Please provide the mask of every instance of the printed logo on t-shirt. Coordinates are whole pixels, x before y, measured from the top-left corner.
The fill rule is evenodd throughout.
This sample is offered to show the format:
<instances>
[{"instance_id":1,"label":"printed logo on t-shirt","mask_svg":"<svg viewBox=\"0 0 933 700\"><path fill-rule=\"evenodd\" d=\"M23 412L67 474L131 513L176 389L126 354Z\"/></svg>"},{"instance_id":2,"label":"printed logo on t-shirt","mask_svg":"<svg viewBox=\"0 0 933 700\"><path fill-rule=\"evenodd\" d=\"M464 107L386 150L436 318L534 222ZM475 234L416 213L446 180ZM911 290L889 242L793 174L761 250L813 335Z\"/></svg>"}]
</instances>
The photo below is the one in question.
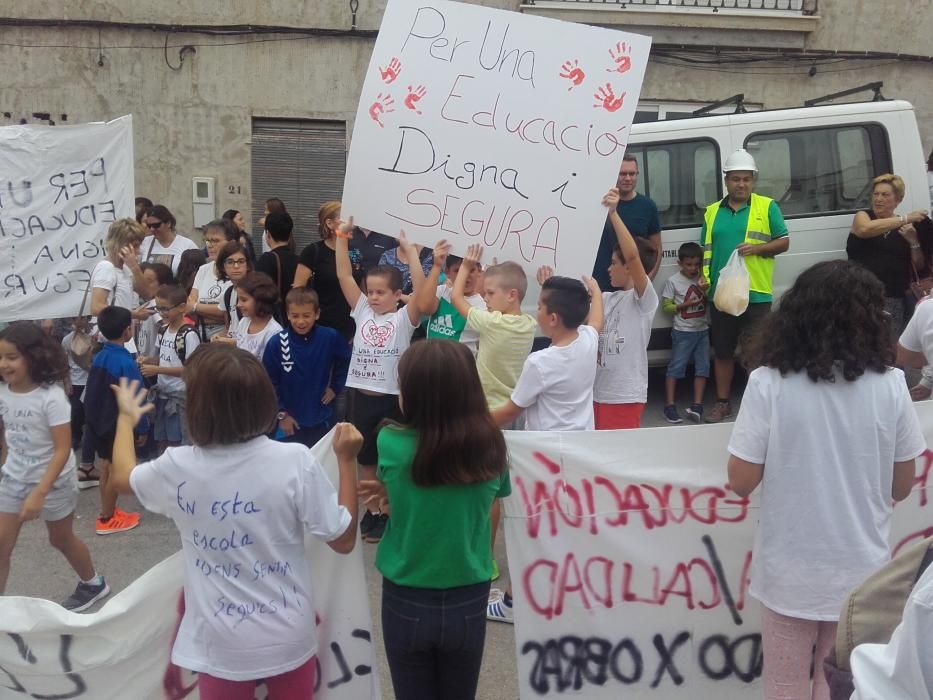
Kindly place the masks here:
<instances>
[{"instance_id":1,"label":"printed logo on t-shirt","mask_svg":"<svg viewBox=\"0 0 933 700\"><path fill-rule=\"evenodd\" d=\"M212 299L216 299L220 296L222 292L222 288L220 284L216 283L210 287L207 292L207 298Z\"/></svg>"},{"instance_id":2,"label":"printed logo on t-shirt","mask_svg":"<svg viewBox=\"0 0 933 700\"><path fill-rule=\"evenodd\" d=\"M171 268L174 258L174 254L154 253L150 253L147 257L146 262L164 264Z\"/></svg>"},{"instance_id":3,"label":"printed logo on t-shirt","mask_svg":"<svg viewBox=\"0 0 933 700\"><path fill-rule=\"evenodd\" d=\"M607 362L607 356L621 354L626 339L615 330L611 330L607 333L601 334L599 337L597 357L597 365L601 367L605 367Z\"/></svg>"},{"instance_id":4,"label":"printed logo on t-shirt","mask_svg":"<svg viewBox=\"0 0 933 700\"><path fill-rule=\"evenodd\" d=\"M688 308L681 310L680 314L682 319L690 319L704 317L706 313L706 298L701 288L697 285L691 285L684 296L684 303L691 304Z\"/></svg>"},{"instance_id":5,"label":"printed logo on t-shirt","mask_svg":"<svg viewBox=\"0 0 933 700\"><path fill-rule=\"evenodd\" d=\"M443 338L459 341L466 326L466 321L446 299L440 298L438 309L430 319L427 329L427 338Z\"/></svg>"},{"instance_id":6,"label":"printed logo on t-shirt","mask_svg":"<svg viewBox=\"0 0 933 700\"><path fill-rule=\"evenodd\" d=\"M382 324L376 324L372 319L368 319L361 330L361 336L364 342L374 347L381 348L385 347L392 338L395 330L394 324L389 320Z\"/></svg>"}]
</instances>

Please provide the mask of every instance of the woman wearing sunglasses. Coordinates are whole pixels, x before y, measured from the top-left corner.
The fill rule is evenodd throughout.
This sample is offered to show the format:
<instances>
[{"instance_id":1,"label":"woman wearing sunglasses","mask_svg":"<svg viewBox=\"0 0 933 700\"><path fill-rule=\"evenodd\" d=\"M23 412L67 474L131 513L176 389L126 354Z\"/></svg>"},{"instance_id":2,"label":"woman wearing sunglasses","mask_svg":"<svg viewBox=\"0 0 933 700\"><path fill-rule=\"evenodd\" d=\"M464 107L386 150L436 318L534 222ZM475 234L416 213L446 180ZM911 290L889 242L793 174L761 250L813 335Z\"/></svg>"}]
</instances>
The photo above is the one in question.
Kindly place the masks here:
<instances>
[{"instance_id":1,"label":"woman wearing sunglasses","mask_svg":"<svg viewBox=\"0 0 933 700\"><path fill-rule=\"evenodd\" d=\"M163 205L155 205L146 214L143 221L148 235L144 238L141 248L142 262L162 263L171 267L173 275L177 275L182 253L187 250L192 249L197 250L198 246L190 239L176 232L176 220L172 213Z\"/></svg>"}]
</instances>

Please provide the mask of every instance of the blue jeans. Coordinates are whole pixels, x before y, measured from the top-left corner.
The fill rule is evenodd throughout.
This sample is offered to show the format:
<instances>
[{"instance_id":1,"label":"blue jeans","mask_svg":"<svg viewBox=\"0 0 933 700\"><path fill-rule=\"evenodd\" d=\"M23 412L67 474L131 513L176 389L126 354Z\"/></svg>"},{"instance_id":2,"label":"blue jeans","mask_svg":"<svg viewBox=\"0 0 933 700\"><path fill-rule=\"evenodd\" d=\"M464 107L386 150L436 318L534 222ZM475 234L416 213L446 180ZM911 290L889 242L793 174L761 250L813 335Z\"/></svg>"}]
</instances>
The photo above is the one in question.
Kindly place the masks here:
<instances>
[{"instance_id":1,"label":"blue jeans","mask_svg":"<svg viewBox=\"0 0 933 700\"><path fill-rule=\"evenodd\" d=\"M691 332L672 329L672 356L668 367L666 377L680 379L685 378L687 365L692 359L695 364L695 377L709 377L709 337L708 330Z\"/></svg>"},{"instance_id":2,"label":"blue jeans","mask_svg":"<svg viewBox=\"0 0 933 700\"><path fill-rule=\"evenodd\" d=\"M485 641L486 611L490 586L489 581L448 589L425 589L399 586L384 578L382 601L382 624L384 641L396 700L473 700L476 694Z\"/></svg>"}]
</instances>

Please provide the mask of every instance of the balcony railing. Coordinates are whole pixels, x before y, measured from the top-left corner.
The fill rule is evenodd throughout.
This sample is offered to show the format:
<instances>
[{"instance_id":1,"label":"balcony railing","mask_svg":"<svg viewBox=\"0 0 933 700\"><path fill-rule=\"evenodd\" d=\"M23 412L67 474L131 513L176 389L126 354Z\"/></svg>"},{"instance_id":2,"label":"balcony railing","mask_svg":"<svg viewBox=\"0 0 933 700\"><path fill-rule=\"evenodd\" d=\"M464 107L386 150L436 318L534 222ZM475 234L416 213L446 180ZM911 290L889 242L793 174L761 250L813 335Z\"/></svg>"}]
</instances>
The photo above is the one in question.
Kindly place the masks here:
<instances>
[{"instance_id":1,"label":"balcony railing","mask_svg":"<svg viewBox=\"0 0 933 700\"><path fill-rule=\"evenodd\" d=\"M725 10L732 11L765 11L788 12L804 15L816 14L818 0L522 0L527 5L564 5L595 6L612 7L617 6L621 9L627 7L663 10L667 9L711 11Z\"/></svg>"}]
</instances>

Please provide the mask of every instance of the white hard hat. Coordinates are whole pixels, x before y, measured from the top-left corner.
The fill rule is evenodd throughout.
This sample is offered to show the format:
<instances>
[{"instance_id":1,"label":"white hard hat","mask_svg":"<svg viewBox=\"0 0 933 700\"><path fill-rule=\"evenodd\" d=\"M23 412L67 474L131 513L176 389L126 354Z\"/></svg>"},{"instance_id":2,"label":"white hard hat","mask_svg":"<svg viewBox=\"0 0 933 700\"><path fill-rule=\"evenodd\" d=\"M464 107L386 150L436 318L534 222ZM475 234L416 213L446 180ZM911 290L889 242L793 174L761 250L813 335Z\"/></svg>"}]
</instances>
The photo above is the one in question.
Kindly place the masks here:
<instances>
[{"instance_id":1,"label":"white hard hat","mask_svg":"<svg viewBox=\"0 0 933 700\"><path fill-rule=\"evenodd\" d=\"M726 160L723 167L723 174L735 171L749 171L757 175L758 171L756 163L753 156L746 149L738 149L729 156Z\"/></svg>"}]
</instances>

